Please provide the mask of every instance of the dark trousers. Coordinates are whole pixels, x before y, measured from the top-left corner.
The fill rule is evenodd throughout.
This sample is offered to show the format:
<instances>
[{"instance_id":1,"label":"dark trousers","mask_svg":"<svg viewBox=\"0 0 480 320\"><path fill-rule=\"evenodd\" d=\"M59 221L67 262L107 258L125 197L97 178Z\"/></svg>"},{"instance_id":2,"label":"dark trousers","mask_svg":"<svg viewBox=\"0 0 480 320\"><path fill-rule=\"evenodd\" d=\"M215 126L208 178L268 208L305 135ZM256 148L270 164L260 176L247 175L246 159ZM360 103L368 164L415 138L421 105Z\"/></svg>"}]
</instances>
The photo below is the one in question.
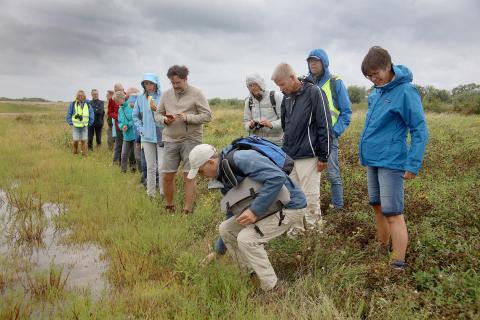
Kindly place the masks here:
<instances>
[{"instance_id":1,"label":"dark trousers","mask_svg":"<svg viewBox=\"0 0 480 320\"><path fill-rule=\"evenodd\" d=\"M109 125L107 131L107 142L109 150L113 150L113 149L115 142L112 133L112 127L113 126Z\"/></svg>"},{"instance_id":2,"label":"dark trousers","mask_svg":"<svg viewBox=\"0 0 480 320\"><path fill-rule=\"evenodd\" d=\"M116 134L114 150L113 155L113 162L119 164L117 165L121 165L121 155L123 143L123 132L120 130L116 130Z\"/></svg>"},{"instance_id":3,"label":"dark trousers","mask_svg":"<svg viewBox=\"0 0 480 320\"><path fill-rule=\"evenodd\" d=\"M133 141L125 141L124 139L122 147L121 160L121 171L123 172L127 172L128 163L130 163L130 169L133 171L137 170L136 169L136 163L134 153L134 146L135 142Z\"/></svg>"},{"instance_id":4,"label":"dark trousers","mask_svg":"<svg viewBox=\"0 0 480 320\"><path fill-rule=\"evenodd\" d=\"M95 134L96 140L96 145L99 146L101 145L101 139L103 126L88 126L88 147L91 151L93 148L93 138Z\"/></svg>"}]
</instances>

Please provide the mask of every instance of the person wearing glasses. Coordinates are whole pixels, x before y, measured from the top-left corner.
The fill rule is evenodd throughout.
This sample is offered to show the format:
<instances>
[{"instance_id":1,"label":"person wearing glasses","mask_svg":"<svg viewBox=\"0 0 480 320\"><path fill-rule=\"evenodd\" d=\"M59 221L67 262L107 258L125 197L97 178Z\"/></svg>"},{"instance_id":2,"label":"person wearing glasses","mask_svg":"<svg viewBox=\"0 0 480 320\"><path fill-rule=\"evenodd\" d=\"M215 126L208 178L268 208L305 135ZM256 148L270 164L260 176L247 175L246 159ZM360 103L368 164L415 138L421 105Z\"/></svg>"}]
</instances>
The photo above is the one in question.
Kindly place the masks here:
<instances>
[{"instance_id":1,"label":"person wearing glasses","mask_svg":"<svg viewBox=\"0 0 480 320\"><path fill-rule=\"evenodd\" d=\"M375 213L377 234L378 240L387 247L391 241L393 269L403 271L406 265L405 260L408 241L408 234L403 212L404 208L404 181L413 179L418 175L423 159L428 138L428 130L420 96L416 88L412 83L413 74L406 66L393 64L389 52L382 47L374 46L369 50L362 63L361 68L363 75L373 83L374 87L368 98L368 109L364 126L359 145L360 164L367 167L367 172L369 203L373 208ZM407 141L410 134L410 143Z\"/></svg>"}]
</instances>

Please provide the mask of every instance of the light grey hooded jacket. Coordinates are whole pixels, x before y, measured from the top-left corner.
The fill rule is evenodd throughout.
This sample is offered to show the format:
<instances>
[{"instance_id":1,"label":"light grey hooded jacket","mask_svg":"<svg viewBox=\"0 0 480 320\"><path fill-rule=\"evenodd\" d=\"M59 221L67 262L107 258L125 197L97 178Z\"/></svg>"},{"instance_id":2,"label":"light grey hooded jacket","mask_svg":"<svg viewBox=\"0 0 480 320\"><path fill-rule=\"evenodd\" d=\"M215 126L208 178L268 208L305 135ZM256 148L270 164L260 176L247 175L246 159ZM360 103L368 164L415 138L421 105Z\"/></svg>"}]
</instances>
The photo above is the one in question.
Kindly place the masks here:
<instances>
[{"instance_id":1,"label":"light grey hooded jacket","mask_svg":"<svg viewBox=\"0 0 480 320\"><path fill-rule=\"evenodd\" d=\"M263 92L260 101L251 94L245 99L244 112L244 118L243 120L245 129L249 131L249 135L254 134L258 136L263 137L273 142L278 145L282 145L283 133L281 123L281 105L283 97L283 94L279 92L274 92L274 97L277 105L273 107L270 98L270 91L266 91L265 80L257 73L246 76L246 86L253 83L259 85ZM258 121L266 119L270 121L274 127L271 128L265 127L258 129L250 129L249 124L251 120ZM251 97L252 103L252 107L250 111L249 103Z\"/></svg>"}]
</instances>

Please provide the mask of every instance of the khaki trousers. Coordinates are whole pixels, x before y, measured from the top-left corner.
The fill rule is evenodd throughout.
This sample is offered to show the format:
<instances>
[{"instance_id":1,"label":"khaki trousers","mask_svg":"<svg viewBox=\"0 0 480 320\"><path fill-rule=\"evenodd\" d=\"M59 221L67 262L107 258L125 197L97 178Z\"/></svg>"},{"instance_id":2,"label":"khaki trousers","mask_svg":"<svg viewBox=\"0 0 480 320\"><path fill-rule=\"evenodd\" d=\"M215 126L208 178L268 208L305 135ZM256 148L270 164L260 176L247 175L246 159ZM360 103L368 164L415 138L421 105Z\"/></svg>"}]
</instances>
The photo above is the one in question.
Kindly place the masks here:
<instances>
[{"instance_id":1,"label":"khaki trousers","mask_svg":"<svg viewBox=\"0 0 480 320\"><path fill-rule=\"evenodd\" d=\"M317 171L317 158L310 158L306 159L294 160L294 168L289 177L303 190L307 200L307 208L305 216L306 224L306 228L315 228L321 219L320 198L320 172ZM303 220L302 223L294 226L294 228L304 231Z\"/></svg>"},{"instance_id":2,"label":"khaki trousers","mask_svg":"<svg viewBox=\"0 0 480 320\"><path fill-rule=\"evenodd\" d=\"M258 277L262 289L266 291L270 290L275 287L278 279L265 251L264 244L286 232L292 225L303 221L305 209L284 209L285 218L279 227L279 221L280 217L279 212L260 221L253 225L244 226L237 223L234 217L222 222L219 228L220 234L230 253L239 265L241 269L248 271L254 271ZM258 233L255 229L255 225L261 230L263 236Z\"/></svg>"}]
</instances>

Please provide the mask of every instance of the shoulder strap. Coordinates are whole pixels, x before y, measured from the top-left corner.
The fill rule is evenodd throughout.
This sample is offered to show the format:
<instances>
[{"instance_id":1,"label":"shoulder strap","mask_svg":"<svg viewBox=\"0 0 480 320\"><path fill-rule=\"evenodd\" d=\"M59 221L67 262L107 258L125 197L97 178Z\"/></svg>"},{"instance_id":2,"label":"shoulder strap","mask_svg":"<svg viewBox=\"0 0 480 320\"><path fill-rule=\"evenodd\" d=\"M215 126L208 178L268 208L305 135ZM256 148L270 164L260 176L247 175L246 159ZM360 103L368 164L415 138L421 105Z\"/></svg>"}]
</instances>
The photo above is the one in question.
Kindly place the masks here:
<instances>
[{"instance_id":1,"label":"shoulder strap","mask_svg":"<svg viewBox=\"0 0 480 320\"><path fill-rule=\"evenodd\" d=\"M276 107L275 93L276 92L272 90L271 92L270 90L270 101L274 111L277 117L278 118L279 118Z\"/></svg>"},{"instance_id":2,"label":"shoulder strap","mask_svg":"<svg viewBox=\"0 0 480 320\"><path fill-rule=\"evenodd\" d=\"M251 113L253 106L253 98L250 94L248 102L248 106Z\"/></svg>"},{"instance_id":3,"label":"shoulder strap","mask_svg":"<svg viewBox=\"0 0 480 320\"><path fill-rule=\"evenodd\" d=\"M332 96L333 103L336 109L338 104L336 103L337 99L336 86L336 82L339 77L335 76L331 76L330 81L330 88Z\"/></svg>"},{"instance_id":4,"label":"shoulder strap","mask_svg":"<svg viewBox=\"0 0 480 320\"><path fill-rule=\"evenodd\" d=\"M244 176L243 172L237 167L233 159L235 151L238 149L236 148L234 148L231 150L226 154L225 155L224 159L226 159L228 163L229 167L233 173L237 175Z\"/></svg>"}]
</instances>

